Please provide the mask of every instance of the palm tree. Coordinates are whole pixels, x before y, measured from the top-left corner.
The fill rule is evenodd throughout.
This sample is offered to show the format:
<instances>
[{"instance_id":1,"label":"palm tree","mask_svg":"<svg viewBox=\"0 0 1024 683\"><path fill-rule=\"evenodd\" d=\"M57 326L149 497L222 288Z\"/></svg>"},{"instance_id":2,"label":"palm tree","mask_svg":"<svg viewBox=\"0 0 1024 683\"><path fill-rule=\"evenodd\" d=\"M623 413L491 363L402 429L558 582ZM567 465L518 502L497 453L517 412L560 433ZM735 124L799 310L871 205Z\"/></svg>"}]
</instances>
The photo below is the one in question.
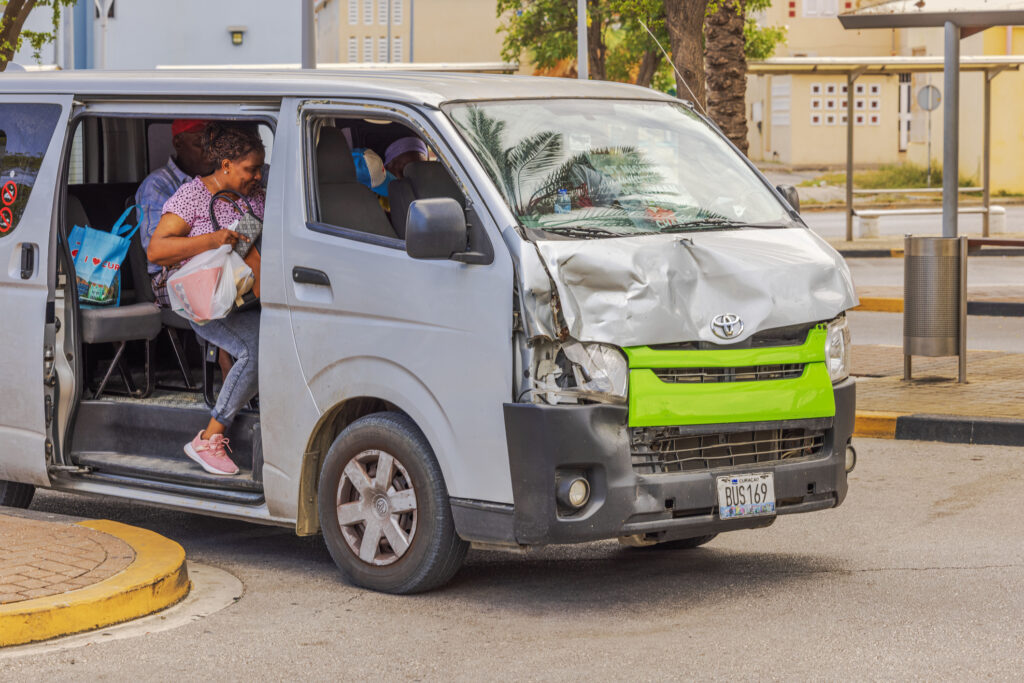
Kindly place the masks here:
<instances>
[{"instance_id":1,"label":"palm tree","mask_svg":"<svg viewBox=\"0 0 1024 683\"><path fill-rule=\"evenodd\" d=\"M746 6L746 0L719 0L717 10L705 17L706 47L705 57L709 116L729 139L746 155L748 147L745 102L747 65L745 51L745 37L744 33Z\"/></svg>"}]
</instances>

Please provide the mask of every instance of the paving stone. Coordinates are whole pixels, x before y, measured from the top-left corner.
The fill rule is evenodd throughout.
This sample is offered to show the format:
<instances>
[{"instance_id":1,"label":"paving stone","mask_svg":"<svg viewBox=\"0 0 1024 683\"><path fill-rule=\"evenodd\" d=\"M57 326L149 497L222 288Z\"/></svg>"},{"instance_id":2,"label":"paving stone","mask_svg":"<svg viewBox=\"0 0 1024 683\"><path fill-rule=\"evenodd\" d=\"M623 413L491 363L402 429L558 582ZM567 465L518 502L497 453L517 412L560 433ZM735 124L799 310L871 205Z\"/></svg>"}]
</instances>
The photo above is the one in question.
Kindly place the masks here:
<instances>
[{"instance_id":1,"label":"paving stone","mask_svg":"<svg viewBox=\"0 0 1024 683\"><path fill-rule=\"evenodd\" d=\"M134 559L134 551L122 541L110 535L81 526L64 522L43 521L7 515L0 515L0 568L0 603L10 603L77 590L96 583L123 571Z\"/></svg>"}]
</instances>

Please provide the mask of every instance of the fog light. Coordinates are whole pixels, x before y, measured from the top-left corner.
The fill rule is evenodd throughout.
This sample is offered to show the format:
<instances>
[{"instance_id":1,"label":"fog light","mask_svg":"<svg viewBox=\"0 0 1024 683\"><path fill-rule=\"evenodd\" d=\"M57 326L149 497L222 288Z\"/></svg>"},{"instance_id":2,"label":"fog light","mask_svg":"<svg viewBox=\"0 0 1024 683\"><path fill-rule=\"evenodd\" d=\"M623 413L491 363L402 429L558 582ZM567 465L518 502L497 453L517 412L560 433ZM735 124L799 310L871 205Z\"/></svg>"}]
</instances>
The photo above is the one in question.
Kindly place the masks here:
<instances>
[{"instance_id":1,"label":"fog light","mask_svg":"<svg viewBox=\"0 0 1024 683\"><path fill-rule=\"evenodd\" d=\"M856 449L849 443L846 448L845 459L845 469L847 473L852 472L856 466L857 458Z\"/></svg>"},{"instance_id":2,"label":"fog light","mask_svg":"<svg viewBox=\"0 0 1024 683\"><path fill-rule=\"evenodd\" d=\"M583 507L589 501L590 491L590 486L587 480L582 477L575 477L567 479L563 479L558 482L557 489L557 497L559 502L565 506L576 509Z\"/></svg>"}]
</instances>

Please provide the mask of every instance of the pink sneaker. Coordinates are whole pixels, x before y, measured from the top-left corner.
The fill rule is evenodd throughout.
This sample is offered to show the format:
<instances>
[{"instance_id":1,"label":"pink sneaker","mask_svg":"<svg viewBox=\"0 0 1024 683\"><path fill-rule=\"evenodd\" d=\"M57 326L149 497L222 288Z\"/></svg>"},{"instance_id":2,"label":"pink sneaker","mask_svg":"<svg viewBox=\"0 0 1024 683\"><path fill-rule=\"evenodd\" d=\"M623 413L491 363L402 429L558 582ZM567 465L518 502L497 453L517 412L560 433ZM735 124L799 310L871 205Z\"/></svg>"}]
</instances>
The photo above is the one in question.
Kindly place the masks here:
<instances>
[{"instance_id":1,"label":"pink sneaker","mask_svg":"<svg viewBox=\"0 0 1024 683\"><path fill-rule=\"evenodd\" d=\"M234 475L240 471L226 453L225 449L229 450L229 439L218 433L208 440L202 438L203 431L202 429L192 441L184 446L184 452L191 459L200 465L208 473L219 475Z\"/></svg>"}]
</instances>

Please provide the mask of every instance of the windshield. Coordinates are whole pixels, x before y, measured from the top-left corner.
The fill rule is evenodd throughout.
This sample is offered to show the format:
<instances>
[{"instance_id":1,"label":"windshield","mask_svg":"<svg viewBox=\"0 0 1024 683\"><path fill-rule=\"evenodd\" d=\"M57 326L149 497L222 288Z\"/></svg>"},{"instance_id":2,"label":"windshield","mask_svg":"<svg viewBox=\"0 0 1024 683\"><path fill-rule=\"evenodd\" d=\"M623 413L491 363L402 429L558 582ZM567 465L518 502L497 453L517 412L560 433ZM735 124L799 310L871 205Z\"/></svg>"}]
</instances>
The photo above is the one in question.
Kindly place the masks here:
<instances>
[{"instance_id":1,"label":"windshield","mask_svg":"<svg viewBox=\"0 0 1024 683\"><path fill-rule=\"evenodd\" d=\"M483 102L451 105L445 108L523 226L570 237L604 237L643 233L677 232L728 227L781 227L793 225L787 210L743 160L717 133L686 107L677 103L580 99Z\"/></svg>"}]
</instances>

